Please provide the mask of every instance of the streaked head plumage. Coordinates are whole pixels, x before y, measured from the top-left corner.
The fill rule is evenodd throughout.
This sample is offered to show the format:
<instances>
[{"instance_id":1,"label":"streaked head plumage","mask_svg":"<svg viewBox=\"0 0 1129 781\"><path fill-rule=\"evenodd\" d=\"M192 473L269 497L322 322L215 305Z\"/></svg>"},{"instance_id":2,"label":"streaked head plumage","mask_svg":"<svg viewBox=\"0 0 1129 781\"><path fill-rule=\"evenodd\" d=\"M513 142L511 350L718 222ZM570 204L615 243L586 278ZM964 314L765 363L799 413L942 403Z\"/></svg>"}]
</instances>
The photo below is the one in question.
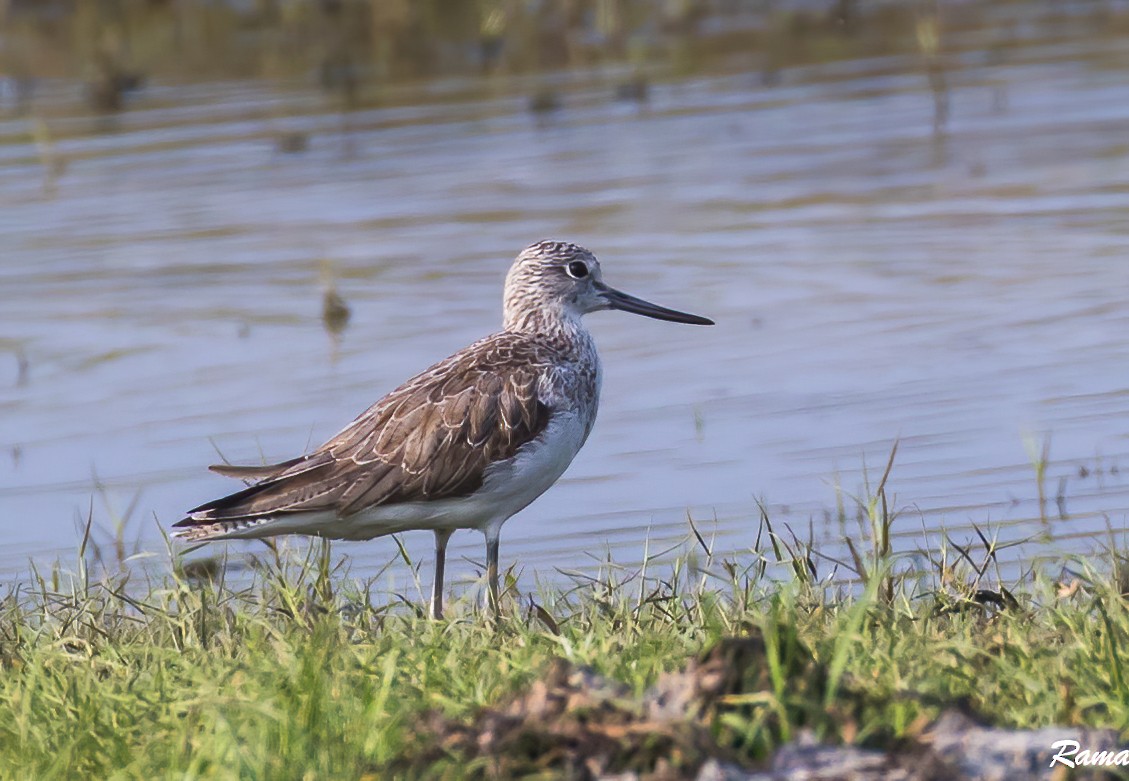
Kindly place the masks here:
<instances>
[{"instance_id":1,"label":"streaked head plumage","mask_svg":"<svg viewBox=\"0 0 1129 781\"><path fill-rule=\"evenodd\" d=\"M576 317L599 308L594 283L600 280L600 265L594 254L581 246L563 241L546 240L532 244L519 254L510 269L505 283L505 306L507 323L512 319L519 319L536 309L551 316Z\"/></svg>"},{"instance_id":2,"label":"streaked head plumage","mask_svg":"<svg viewBox=\"0 0 1129 781\"><path fill-rule=\"evenodd\" d=\"M658 306L621 292L604 284L599 262L592 252L576 244L554 240L543 240L529 246L519 254L510 269L506 279L504 301L504 321L506 330L541 330L549 326L568 323L577 324L582 314L609 309L627 311L658 319L691 324L713 325L708 319Z\"/></svg>"}]
</instances>

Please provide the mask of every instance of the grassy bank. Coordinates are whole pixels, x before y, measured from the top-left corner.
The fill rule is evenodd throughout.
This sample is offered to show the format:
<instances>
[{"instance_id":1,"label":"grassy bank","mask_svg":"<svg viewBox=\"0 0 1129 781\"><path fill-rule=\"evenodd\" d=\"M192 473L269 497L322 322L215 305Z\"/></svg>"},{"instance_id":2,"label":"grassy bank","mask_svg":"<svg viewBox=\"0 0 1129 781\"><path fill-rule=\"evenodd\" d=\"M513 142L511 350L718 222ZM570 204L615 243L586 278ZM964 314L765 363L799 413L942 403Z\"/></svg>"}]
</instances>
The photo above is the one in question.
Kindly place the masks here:
<instances>
[{"instance_id":1,"label":"grassy bank","mask_svg":"<svg viewBox=\"0 0 1129 781\"><path fill-rule=\"evenodd\" d=\"M804 727L825 741L885 746L919 729L943 708L956 705L996 725L1027 727L1053 724L1113 727L1129 738L1129 624L1122 558L1071 561L1067 583L1032 577L1007 589L986 579L994 550L965 551L930 574L901 569L876 546L857 553L855 586L818 581L812 554L764 528L763 547L729 560L716 559L694 537L683 560L641 571L608 566L598 577L538 595L508 593L508 618L494 628L468 596L454 603L449 621L426 621L411 606L342 573L320 547L301 560L275 559L238 586L178 573L147 583L123 573L94 580L82 570L69 579L56 571L10 587L0 606L0 776L7 778L226 778L331 779L463 775L492 766L456 742L441 745L435 723L460 724L539 679L557 656L590 667L638 693L724 637L755 635L764 639L764 656L741 669L749 691L729 698L707 723L717 743L742 762L757 762ZM771 577L781 567L792 573L787 579Z\"/></svg>"}]
</instances>

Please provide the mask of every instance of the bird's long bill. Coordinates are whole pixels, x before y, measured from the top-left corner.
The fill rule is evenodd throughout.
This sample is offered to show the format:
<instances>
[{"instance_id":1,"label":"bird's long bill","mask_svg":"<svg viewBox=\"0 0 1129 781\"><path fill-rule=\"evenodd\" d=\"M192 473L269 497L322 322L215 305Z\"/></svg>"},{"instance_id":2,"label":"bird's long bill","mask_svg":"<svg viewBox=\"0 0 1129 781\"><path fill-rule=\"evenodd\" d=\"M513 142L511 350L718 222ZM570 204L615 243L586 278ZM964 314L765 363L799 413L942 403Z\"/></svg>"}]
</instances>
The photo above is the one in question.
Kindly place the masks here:
<instances>
[{"instance_id":1,"label":"bird's long bill","mask_svg":"<svg viewBox=\"0 0 1129 781\"><path fill-rule=\"evenodd\" d=\"M600 283L598 289L601 295L611 308L657 319L681 323L699 325L714 325L714 321L703 317L666 308L646 301Z\"/></svg>"}]
</instances>

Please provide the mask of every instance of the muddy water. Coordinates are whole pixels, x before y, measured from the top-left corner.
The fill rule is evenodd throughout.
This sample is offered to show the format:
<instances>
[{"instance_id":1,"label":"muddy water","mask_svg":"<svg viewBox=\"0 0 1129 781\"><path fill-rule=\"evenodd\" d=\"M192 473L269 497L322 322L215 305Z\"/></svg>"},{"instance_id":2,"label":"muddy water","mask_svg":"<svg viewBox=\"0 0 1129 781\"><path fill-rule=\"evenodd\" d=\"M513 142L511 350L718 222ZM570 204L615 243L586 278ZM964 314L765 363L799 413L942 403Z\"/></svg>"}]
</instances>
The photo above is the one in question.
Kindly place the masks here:
<instances>
[{"instance_id":1,"label":"muddy water","mask_svg":"<svg viewBox=\"0 0 1129 781\"><path fill-rule=\"evenodd\" d=\"M608 312L589 318L606 360L601 418L589 443L559 485L506 526L502 559L521 561L529 578L589 567L607 551L624 563L686 536L688 512L721 550L741 551L755 541L759 499L778 522L832 541L857 532L853 499L878 478L895 440L901 442L890 482L898 549L914 549L928 535L973 540L972 523L1020 546L1007 552L1016 562L1093 549L1113 529L1124 542L1129 486L1129 39L1063 23L1055 32L1012 24L1005 52L984 29L951 39L948 130L934 134L934 99L918 57L871 57L782 70L776 85L741 70L655 82L647 109L612 101L610 81L597 72L559 77L563 108L545 122L529 117L526 98L540 80L450 80L420 85L411 104L340 114L316 91L245 82L147 89L118 118L98 120L73 109L48 124L63 172L49 183L25 118L0 119L0 497L0 574L10 578L35 561L72 560L82 517L106 529L130 511L126 535L151 552L164 550L159 532L190 507L234 486L203 469L221 453L234 463L287 458L321 441L407 376L499 325L502 278L514 253L534 239L559 236L585 244L600 256L610 283L655 301L716 318L714 329L689 328ZM319 314L328 279L352 307L353 317L339 340L326 333ZM358 571L372 571L395 553L388 541L343 545ZM481 559L480 538L467 532L452 541L452 555ZM71 106L76 90L56 83L40 99ZM308 133L306 151L280 152L278 136ZM1041 504L1033 457L1049 453ZM410 550L426 555L430 535L407 535Z\"/></svg>"}]
</instances>

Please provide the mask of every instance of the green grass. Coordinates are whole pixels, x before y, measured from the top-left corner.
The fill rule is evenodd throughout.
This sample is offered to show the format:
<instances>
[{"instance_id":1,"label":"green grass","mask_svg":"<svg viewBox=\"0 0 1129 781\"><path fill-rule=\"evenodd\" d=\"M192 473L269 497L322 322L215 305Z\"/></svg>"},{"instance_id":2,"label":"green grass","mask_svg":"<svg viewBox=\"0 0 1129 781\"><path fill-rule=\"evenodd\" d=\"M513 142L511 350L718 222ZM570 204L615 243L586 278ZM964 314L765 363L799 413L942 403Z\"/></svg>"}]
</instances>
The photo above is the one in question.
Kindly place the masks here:
<instances>
[{"instance_id":1,"label":"green grass","mask_svg":"<svg viewBox=\"0 0 1129 781\"><path fill-rule=\"evenodd\" d=\"M471 772L460 757L424 757L430 745L423 725L429 712L464 720L533 682L555 656L586 664L639 692L720 638L760 631L768 643L760 690L734 699L712 725L717 737L746 760L761 759L803 725L825 740L882 745L915 732L947 705L961 703L995 724L1026 728L1057 723L1113 727L1129 736L1129 614L1123 588L1125 561L1117 553L1072 562L1073 581L1064 585L1033 576L1006 589L985 579L996 550L985 536L982 552L935 553L933 572L915 573L885 551L880 527L890 525L881 502L870 504L878 542L855 545L854 586L819 576L817 552L795 538L787 541L766 523L757 547L734 559L715 558L701 535L679 560L640 572L607 565L593 579L532 595L507 594L508 616L496 627L481 614L471 594L453 603L449 620L430 622L411 606L333 568L327 546L314 545L303 559L276 558L239 585L173 573L149 583L123 571L94 580L83 565L70 577L57 570L11 587L0 603L0 778L159 778L345 779L427 775L457 777Z\"/></svg>"}]
</instances>

